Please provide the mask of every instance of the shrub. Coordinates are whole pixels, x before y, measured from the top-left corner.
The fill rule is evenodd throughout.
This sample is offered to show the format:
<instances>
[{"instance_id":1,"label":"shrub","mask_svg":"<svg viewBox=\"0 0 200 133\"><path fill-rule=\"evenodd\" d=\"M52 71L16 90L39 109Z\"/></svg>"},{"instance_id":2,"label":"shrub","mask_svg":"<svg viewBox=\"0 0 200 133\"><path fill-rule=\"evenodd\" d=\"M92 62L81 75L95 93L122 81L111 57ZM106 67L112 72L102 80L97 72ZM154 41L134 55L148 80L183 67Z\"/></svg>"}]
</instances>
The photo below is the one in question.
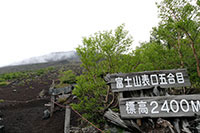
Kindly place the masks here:
<instances>
[{"instance_id":1,"label":"shrub","mask_svg":"<svg viewBox=\"0 0 200 133\"><path fill-rule=\"evenodd\" d=\"M3 82L0 82L0 87L3 87L9 85L9 82L5 81L1 81Z\"/></svg>"},{"instance_id":2,"label":"shrub","mask_svg":"<svg viewBox=\"0 0 200 133\"><path fill-rule=\"evenodd\" d=\"M0 99L0 103L3 103L5 101L2 99Z\"/></svg>"},{"instance_id":3,"label":"shrub","mask_svg":"<svg viewBox=\"0 0 200 133\"><path fill-rule=\"evenodd\" d=\"M59 74L59 79L62 85L63 84L72 84L76 82L76 76L72 70L67 70L69 71L61 71Z\"/></svg>"}]
</instances>

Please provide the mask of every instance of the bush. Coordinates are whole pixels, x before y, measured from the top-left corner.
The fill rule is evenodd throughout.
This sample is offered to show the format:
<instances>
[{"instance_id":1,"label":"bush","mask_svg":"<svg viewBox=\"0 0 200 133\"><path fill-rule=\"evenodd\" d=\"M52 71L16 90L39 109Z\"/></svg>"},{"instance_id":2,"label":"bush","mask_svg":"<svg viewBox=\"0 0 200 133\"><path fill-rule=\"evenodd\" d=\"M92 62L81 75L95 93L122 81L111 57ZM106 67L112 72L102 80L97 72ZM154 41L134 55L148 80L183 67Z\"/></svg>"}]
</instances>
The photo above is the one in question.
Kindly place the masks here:
<instances>
[{"instance_id":1,"label":"bush","mask_svg":"<svg viewBox=\"0 0 200 133\"><path fill-rule=\"evenodd\" d=\"M0 103L3 103L5 101L2 99L0 99Z\"/></svg>"},{"instance_id":2,"label":"bush","mask_svg":"<svg viewBox=\"0 0 200 133\"><path fill-rule=\"evenodd\" d=\"M3 82L0 82L0 87L3 87L9 85L9 82L5 81L1 81Z\"/></svg>"},{"instance_id":3,"label":"bush","mask_svg":"<svg viewBox=\"0 0 200 133\"><path fill-rule=\"evenodd\" d=\"M72 70L67 70L69 71L60 71L59 76L60 83L55 87L64 87L70 84L74 84L76 81L76 76Z\"/></svg>"},{"instance_id":4,"label":"bush","mask_svg":"<svg viewBox=\"0 0 200 133\"><path fill-rule=\"evenodd\" d=\"M2 78L0 78L0 82L6 81Z\"/></svg>"},{"instance_id":5,"label":"bush","mask_svg":"<svg viewBox=\"0 0 200 133\"><path fill-rule=\"evenodd\" d=\"M60 79L61 83L66 84L72 84L76 82L76 76L72 70L67 70L69 71L60 72Z\"/></svg>"},{"instance_id":6,"label":"bush","mask_svg":"<svg viewBox=\"0 0 200 133\"><path fill-rule=\"evenodd\" d=\"M11 72L13 73L8 73L2 74L0 75L0 79L8 81L9 80L17 79L20 78L28 76L27 75L27 73L25 72Z\"/></svg>"}]
</instances>

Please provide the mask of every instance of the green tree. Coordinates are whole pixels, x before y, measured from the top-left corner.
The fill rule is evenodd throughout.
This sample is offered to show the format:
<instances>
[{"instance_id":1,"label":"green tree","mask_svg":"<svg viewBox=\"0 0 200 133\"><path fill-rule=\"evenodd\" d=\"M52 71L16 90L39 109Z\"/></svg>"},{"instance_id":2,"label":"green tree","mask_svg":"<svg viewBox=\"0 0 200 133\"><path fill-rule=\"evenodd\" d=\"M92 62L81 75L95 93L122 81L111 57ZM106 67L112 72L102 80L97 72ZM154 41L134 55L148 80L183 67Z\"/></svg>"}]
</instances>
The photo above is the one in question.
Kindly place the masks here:
<instances>
[{"instance_id":1,"label":"green tree","mask_svg":"<svg viewBox=\"0 0 200 133\"><path fill-rule=\"evenodd\" d=\"M176 62L179 62L179 58L177 58L176 54L178 53L173 49L168 49L167 46L154 42L150 42L148 43L144 43L134 51L135 55L135 58L138 58L140 63L135 70L136 71L160 70L169 69L179 68L180 64Z\"/></svg>"},{"instance_id":2,"label":"green tree","mask_svg":"<svg viewBox=\"0 0 200 133\"><path fill-rule=\"evenodd\" d=\"M190 0L164 0L159 4L158 4L160 19L161 17L161 22L159 22L163 25L167 25L167 26L171 25L172 31L178 35L176 35L178 42L178 50L180 51L181 44L180 43L180 38L186 38L188 43L190 44L196 63L196 68L197 74L200 78L200 69L199 56L196 49L198 47L200 39L199 37L200 35L200 11L199 0L192 1ZM171 34L166 34L169 35Z\"/></svg>"},{"instance_id":3,"label":"green tree","mask_svg":"<svg viewBox=\"0 0 200 133\"><path fill-rule=\"evenodd\" d=\"M133 53L129 53L131 49L130 47L132 43L132 37L128 33L128 31L124 30L124 25L121 25L114 30L100 32L96 33L92 36L86 37L83 38L83 45L79 46L76 50L80 57L84 71L83 75L79 76L77 79L77 84L74 90L73 89L73 94L77 96L80 102L77 104L73 104L74 108L84 113L84 117L85 116L92 121L99 123L102 119L102 115L104 112L110 105L111 100L108 100L108 96L110 93L109 88L103 78L107 73L127 72L133 70L133 67L136 62L133 57Z\"/></svg>"},{"instance_id":4,"label":"green tree","mask_svg":"<svg viewBox=\"0 0 200 133\"><path fill-rule=\"evenodd\" d=\"M151 35L151 42L155 42L159 44L163 45L170 50L170 49L174 49L177 53L178 57L179 55L180 63L180 67L183 68L184 68L183 53L181 49L182 46L183 48L183 44L185 39L183 39L183 35L184 36L180 30L179 30L175 27L174 26L174 25L169 22L171 21L169 21L164 24L160 23L158 27L154 27L152 32Z\"/></svg>"}]
</instances>

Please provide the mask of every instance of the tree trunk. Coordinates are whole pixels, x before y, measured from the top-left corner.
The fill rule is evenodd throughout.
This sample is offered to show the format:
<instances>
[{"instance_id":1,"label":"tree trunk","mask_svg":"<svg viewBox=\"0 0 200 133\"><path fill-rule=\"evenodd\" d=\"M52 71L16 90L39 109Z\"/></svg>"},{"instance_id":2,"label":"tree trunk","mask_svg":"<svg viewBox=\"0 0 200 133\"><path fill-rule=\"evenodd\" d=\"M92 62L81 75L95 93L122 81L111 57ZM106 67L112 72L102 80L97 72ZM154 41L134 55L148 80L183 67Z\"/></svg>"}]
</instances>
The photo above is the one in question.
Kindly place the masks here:
<instances>
[{"instance_id":1,"label":"tree trunk","mask_svg":"<svg viewBox=\"0 0 200 133\"><path fill-rule=\"evenodd\" d=\"M196 66L198 77L200 77L200 67L199 69L200 65L197 53L196 52L195 46L193 45L195 45L194 42L194 41L188 32L183 28L182 29L186 34L186 35L189 39L190 40L193 53L194 56L196 61Z\"/></svg>"},{"instance_id":2,"label":"tree trunk","mask_svg":"<svg viewBox=\"0 0 200 133\"><path fill-rule=\"evenodd\" d=\"M184 68L183 56L180 50L181 45L180 42L181 35L180 37L180 32L178 32L178 52L181 62L181 68Z\"/></svg>"},{"instance_id":3,"label":"tree trunk","mask_svg":"<svg viewBox=\"0 0 200 133\"><path fill-rule=\"evenodd\" d=\"M194 57L195 57L197 70L198 77L200 77L200 67L199 69L200 65L197 53L196 54L196 50L194 46L194 43L191 39L191 45Z\"/></svg>"}]
</instances>

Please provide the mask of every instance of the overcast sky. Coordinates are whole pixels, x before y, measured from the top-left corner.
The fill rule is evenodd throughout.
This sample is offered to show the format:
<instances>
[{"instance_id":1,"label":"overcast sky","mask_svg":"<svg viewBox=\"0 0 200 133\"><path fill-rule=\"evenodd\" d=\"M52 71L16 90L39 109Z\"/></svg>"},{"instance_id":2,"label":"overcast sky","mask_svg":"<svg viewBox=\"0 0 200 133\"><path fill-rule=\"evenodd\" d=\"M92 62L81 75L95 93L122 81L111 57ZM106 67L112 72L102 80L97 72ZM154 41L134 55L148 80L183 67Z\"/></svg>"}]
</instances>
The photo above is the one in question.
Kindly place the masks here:
<instances>
[{"instance_id":1,"label":"overcast sky","mask_svg":"<svg viewBox=\"0 0 200 133\"><path fill-rule=\"evenodd\" d=\"M6 65L35 56L47 54L53 52L74 50L79 45L81 45L82 37L87 36L99 31L115 29L115 28L123 23L125 24L125 28L133 37L134 41L132 47L138 46L140 42L148 41L152 27L158 25L157 8L155 4L156 0L0 0L0 66Z\"/></svg>"}]
</instances>

